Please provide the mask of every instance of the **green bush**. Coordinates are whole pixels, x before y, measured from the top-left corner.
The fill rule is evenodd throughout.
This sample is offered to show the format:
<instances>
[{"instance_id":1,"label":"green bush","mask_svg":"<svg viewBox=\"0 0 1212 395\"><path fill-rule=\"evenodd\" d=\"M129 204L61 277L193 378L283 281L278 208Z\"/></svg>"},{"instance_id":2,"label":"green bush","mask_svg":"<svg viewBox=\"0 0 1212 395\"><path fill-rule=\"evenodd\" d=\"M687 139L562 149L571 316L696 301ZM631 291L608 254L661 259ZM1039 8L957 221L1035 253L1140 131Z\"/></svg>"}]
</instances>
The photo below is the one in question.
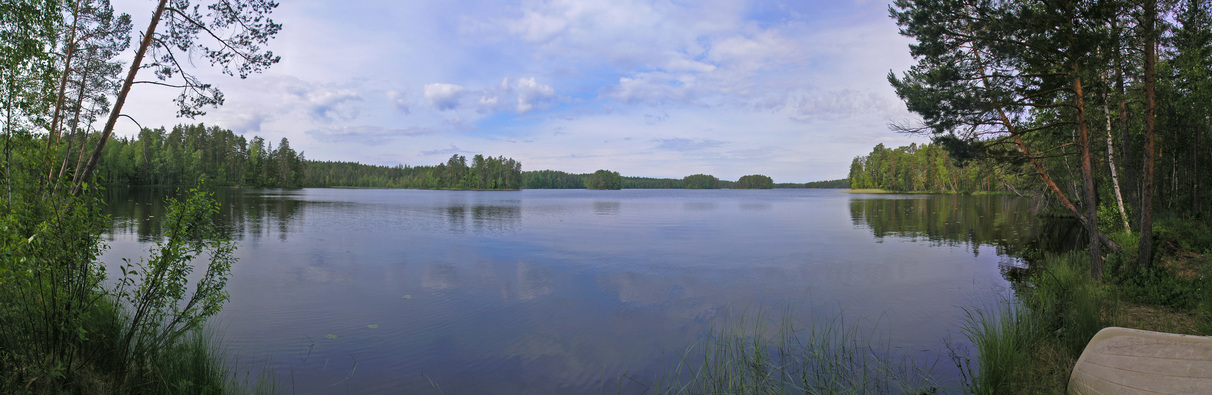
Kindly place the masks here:
<instances>
[{"instance_id":1,"label":"green bush","mask_svg":"<svg viewBox=\"0 0 1212 395\"><path fill-rule=\"evenodd\" d=\"M209 343L189 337L200 332L205 320L217 312L227 297L224 289L233 258L234 244L219 238L211 218L219 208L209 193L193 190L183 201L171 200L166 231L146 262L122 266L122 277L113 291L100 286L106 274L96 258L104 247L98 235L108 218L100 214L102 204L96 191L86 191L83 195L23 193L19 198L5 201L8 209L0 225L0 393L213 393L234 392L227 370ZM191 285L188 280L198 257L207 253L205 272Z\"/></svg>"}]
</instances>

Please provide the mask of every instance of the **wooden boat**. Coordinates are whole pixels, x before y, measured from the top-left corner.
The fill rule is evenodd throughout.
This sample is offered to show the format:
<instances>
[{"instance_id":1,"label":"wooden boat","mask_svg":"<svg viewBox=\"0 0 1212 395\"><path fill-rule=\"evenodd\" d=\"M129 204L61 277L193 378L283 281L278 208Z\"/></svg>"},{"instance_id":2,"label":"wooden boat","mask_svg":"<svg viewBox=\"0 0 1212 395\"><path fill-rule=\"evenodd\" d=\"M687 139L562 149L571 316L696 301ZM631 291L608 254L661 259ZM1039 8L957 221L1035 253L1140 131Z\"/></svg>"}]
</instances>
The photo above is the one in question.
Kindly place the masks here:
<instances>
[{"instance_id":1,"label":"wooden boat","mask_svg":"<svg viewBox=\"0 0 1212 395\"><path fill-rule=\"evenodd\" d=\"M1108 327L1098 332L1087 345L1072 371L1068 386L1069 394L1212 394L1212 337L1184 335L1115 327Z\"/></svg>"}]
</instances>

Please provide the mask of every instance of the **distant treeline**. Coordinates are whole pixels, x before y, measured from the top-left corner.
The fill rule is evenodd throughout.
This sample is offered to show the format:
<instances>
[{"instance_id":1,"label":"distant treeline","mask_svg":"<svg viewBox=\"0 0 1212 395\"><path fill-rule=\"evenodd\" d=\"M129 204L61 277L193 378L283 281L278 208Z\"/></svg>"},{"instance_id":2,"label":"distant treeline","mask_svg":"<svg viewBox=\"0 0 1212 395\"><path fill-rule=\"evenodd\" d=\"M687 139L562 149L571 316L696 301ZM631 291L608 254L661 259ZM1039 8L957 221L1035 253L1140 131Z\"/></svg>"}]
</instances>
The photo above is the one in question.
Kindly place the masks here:
<instances>
[{"instance_id":1,"label":"distant treeline","mask_svg":"<svg viewBox=\"0 0 1212 395\"><path fill-rule=\"evenodd\" d=\"M850 188L850 180L846 179L839 179L837 180L816 181L803 184L802 183L802 187L807 188L818 188L827 189L834 188L832 189L843 188Z\"/></svg>"},{"instance_id":2,"label":"distant treeline","mask_svg":"<svg viewBox=\"0 0 1212 395\"><path fill-rule=\"evenodd\" d=\"M821 187L827 183L844 183L844 180L797 184L774 184L770 177L763 175L745 175L733 183L708 174L693 174L680 179L670 178L624 177L613 171L601 170L594 173L578 174L549 170L522 172L521 163L510 158L474 155L469 162L467 157L455 154L444 163L431 166L392 166L370 165L353 162L305 160L303 153L294 151L285 137L276 146L260 137L244 138L227 129L185 124L171 128L143 129L136 137L111 139L106 145L98 174L109 185L136 186L189 184L205 178L211 185L279 188L324 187L444 189L504 190L529 189L751 189Z\"/></svg>"},{"instance_id":3,"label":"distant treeline","mask_svg":"<svg viewBox=\"0 0 1212 395\"><path fill-rule=\"evenodd\" d=\"M303 186L308 187L349 187L382 188L447 189L514 190L523 188L523 178L520 162L504 157L485 157L479 154L474 155L469 165L465 156L455 154L447 162L432 166L386 166L368 165L352 162L308 161Z\"/></svg>"},{"instance_id":4,"label":"distant treeline","mask_svg":"<svg viewBox=\"0 0 1212 395\"><path fill-rule=\"evenodd\" d=\"M133 186L186 184L205 179L214 185L293 188L303 186L305 161L302 153L294 151L284 137L276 147L258 136L248 140L229 130L198 125L176 125L169 132L162 128L153 129L143 128L137 136L129 138L111 138L105 146L97 171L101 181L110 185Z\"/></svg>"},{"instance_id":5,"label":"distant treeline","mask_svg":"<svg viewBox=\"0 0 1212 395\"><path fill-rule=\"evenodd\" d=\"M849 186L856 189L882 189L892 191L949 192L956 193L1013 191L1020 182L1022 171L1009 164L1000 164L989 161L970 161L959 167L945 149L937 144L913 145L890 149L879 143L869 155L854 158L849 173Z\"/></svg>"},{"instance_id":6,"label":"distant treeline","mask_svg":"<svg viewBox=\"0 0 1212 395\"><path fill-rule=\"evenodd\" d=\"M523 188L530 189L719 189L723 188L740 189L766 189L778 187L783 188L789 187L802 188L805 184L774 184L770 177L763 175L751 175L743 176L737 182L721 180L714 176L703 174L694 174L681 179L669 178L629 177L620 176L617 172L602 170L592 173L579 174L553 170L523 171Z\"/></svg>"}]
</instances>

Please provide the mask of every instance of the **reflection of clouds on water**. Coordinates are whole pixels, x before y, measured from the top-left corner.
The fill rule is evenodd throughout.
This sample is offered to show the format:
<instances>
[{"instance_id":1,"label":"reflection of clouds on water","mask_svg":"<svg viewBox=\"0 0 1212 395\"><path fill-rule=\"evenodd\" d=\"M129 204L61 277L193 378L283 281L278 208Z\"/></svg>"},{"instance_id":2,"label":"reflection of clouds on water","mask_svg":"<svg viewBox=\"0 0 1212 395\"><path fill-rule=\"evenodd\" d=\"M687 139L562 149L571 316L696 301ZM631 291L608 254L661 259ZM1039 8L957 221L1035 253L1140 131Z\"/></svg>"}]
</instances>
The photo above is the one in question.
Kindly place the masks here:
<instances>
[{"instance_id":1,"label":"reflection of clouds on water","mask_svg":"<svg viewBox=\"0 0 1212 395\"><path fill-rule=\"evenodd\" d=\"M814 307L845 310L847 318L887 320L894 348L909 345L938 349L967 293L985 295L985 282L1000 279L994 268L1012 268L1011 262L997 259L995 248L983 243L975 259L966 240L997 240L998 225L1013 231L1012 241L1032 234L1018 217L982 230L1000 205L965 208L963 201L943 200L946 212L914 220L915 215L937 206L903 199L888 210L879 203L857 203L847 195L809 191L764 191L753 199L728 190L712 195L698 191L526 191L513 193L395 190L324 190L306 190L286 242L278 243L278 213L289 214L292 206L254 203L270 197L250 196L235 218L246 232L264 232L259 242L249 234L241 244L240 276L232 276L233 298L225 313L248 357L301 349L312 353L307 365L288 361L283 364L323 388L348 376L354 356L360 362L349 393L430 388L421 368L450 393L508 392L639 392L663 375L664 362L676 359L729 313L769 311L774 320L785 310L800 320L815 317ZM339 341L320 341L313 351L282 333L337 334ZM955 234L961 248L936 248L938 233ZM157 214L131 202L131 214ZM872 244L873 232L887 238L885 244Z\"/></svg>"},{"instance_id":2,"label":"reflection of clouds on water","mask_svg":"<svg viewBox=\"0 0 1212 395\"><path fill-rule=\"evenodd\" d=\"M617 201L595 201L593 204L594 210L595 215L616 215L620 213L621 203Z\"/></svg>"},{"instance_id":3,"label":"reflection of clouds on water","mask_svg":"<svg viewBox=\"0 0 1212 395\"><path fill-rule=\"evenodd\" d=\"M743 211L768 211L772 209L773 205L768 202L744 202L746 203L741 203L739 207Z\"/></svg>"},{"instance_id":4,"label":"reflection of clouds on water","mask_svg":"<svg viewBox=\"0 0 1212 395\"><path fill-rule=\"evenodd\" d=\"M531 300L537 297L549 294L554 290L554 283L550 269L546 266L534 265L523 261L519 261L516 266L516 270L518 286L518 299L522 301Z\"/></svg>"},{"instance_id":5,"label":"reflection of clouds on water","mask_svg":"<svg viewBox=\"0 0 1212 395\"><path fill-rule=\"evenodd\" d=\"M458 268L454 265L449 263L440 262L430 264L426 266L422 275L422 287L426 289L435 289L439 290L455 288L459 285L460 281Z\"/></svg>"},{"instance_id":6,"label":"reflection of clouds on water","mask_svg":"<svg viewBox=\"0 0 1212 395\"><path fill-rule=\"evenodd\" d=\"M351 281L350 271L341 265L332 265L330 261L320 254L318 254L309 259L306 265L300 266L288 265L284 267L295 280L287 282L290 284L314 284L343 283Z\"/></svg>"}]
</instances>

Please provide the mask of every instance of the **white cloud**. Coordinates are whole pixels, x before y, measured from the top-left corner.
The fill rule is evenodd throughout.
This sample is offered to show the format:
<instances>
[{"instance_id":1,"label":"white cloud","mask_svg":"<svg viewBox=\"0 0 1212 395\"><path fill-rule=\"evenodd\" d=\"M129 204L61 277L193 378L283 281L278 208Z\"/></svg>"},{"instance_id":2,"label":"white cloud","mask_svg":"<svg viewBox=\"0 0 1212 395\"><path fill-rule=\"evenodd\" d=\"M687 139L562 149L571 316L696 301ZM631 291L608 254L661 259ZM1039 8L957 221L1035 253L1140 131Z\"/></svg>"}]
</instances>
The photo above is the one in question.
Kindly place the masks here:
<instances>
[{"instance_id":1,"label":"white cloud","mask_svg":"<svg viewBox=\"0 0 1212 395\"><path fill-rule=\"evenodd\" d=\"M411 112L411 107L410 102L405 93L395 90L387 90L385 95L392 107L401 113L408 114Z\"/></svg>"},{"instance_id":2,"label":"white cloud","mask_svg":"<svg viewBox=\"0 0 1212 395\"><path fill-rule=\"evenodd\" d=\"M912 61L883 3L863 0L831 2L720 0L621 0L605 2L570 0L520 0L511 3L474 0L422 0L386 3L369 0L347 0L339 3L310 1L284 3L273 15L286 28L269 46L284 59L266 73L243 80L205 73L205 80L225 90L228 104L195 121L260 135L272 141L289 136L292 146L316 159L432 164L431 154L454 152L441 147L514 157L531 169L548 168L572 171L619 170L628 175L679 177L699 171L725 178L756 172L766 173L783 182L842 177L851 157L866 153L878 138L886 144L909 141L886 130L885 123L910 116L883 79L889 70L904 71ZM125 108L145 126L173 125L172 92L140 85ZM146 21L146 6L132 0L120 0L115 6Z\"/></svg>"},{"instance_id":3,"label":"white cloud","mask_svg":"<svg viewBox=\"0 0 1212 395\"><path fill-rule=\"evenodd\" d=\"M352 102L362 100L361 94L351 89L320 87L314 87L305 94L305 99L311 115L314 119L325 121L331 121L335 119L350 120L357 118L358 114L358 108L353 106Z\"/></svg>"},{"instance_id":4,"label":"white cloud","mask_svg":"<svg viewBox=\"0 0 1212 395\"><path fill-rule=\"evenodd\" d=\"M516 109L518 113L525 113L535 109L544 109L550 106L556 98L555 90L549 86L538 84L534 77L516 80L515 86L518 92Z\"/></svg>"},{"instance_id":5,"label":"white cloud","mask_svg":"<svg viewBox=\"0 0 1212 395\"><path fill-rule=\"evenodd\" d=\"M437 83L431 83L424 86L424 96L435 109L443 111L457 109L460 105L460 99L466 91L464 87L455 84Z\"/></svg>"}]
</instances>

